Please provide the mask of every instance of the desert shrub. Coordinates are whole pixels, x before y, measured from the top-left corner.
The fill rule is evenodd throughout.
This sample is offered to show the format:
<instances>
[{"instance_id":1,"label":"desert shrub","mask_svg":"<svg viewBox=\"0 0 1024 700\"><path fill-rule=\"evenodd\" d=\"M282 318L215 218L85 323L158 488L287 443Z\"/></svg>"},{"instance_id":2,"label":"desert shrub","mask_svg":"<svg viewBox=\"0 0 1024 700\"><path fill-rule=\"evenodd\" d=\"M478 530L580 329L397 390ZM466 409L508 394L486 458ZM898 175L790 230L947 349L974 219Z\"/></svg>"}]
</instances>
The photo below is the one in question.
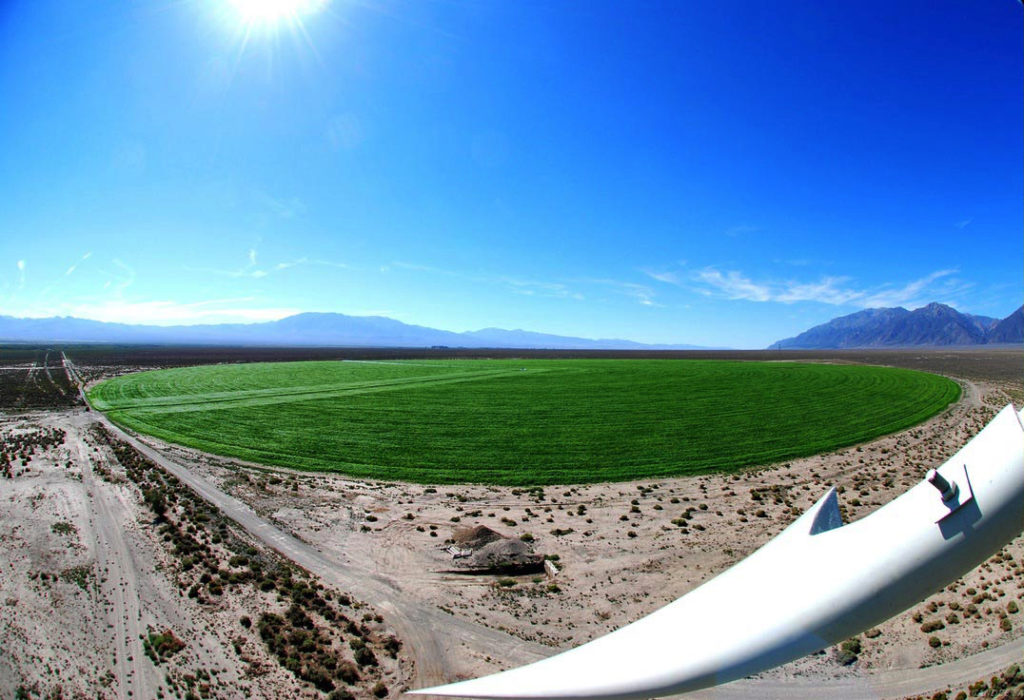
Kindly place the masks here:
<instances>
[{"instance_id":1,"label":"desert shrub","mask_svg":"<svg viewBox=\"0 0 1024 700\"><path fill-rule=\"evenodd\" d=\"M399 641L393 634L383 641L383 649L393 658L395 658L402 645L400 639Z\"/></svg>"},{"instance_id":2,"label":"desert shrub","mask_svg":"<svg viewBox=\"0 0 1024 700\"><path fill-rule=\"evenodd\" d=\"M378 665L378 661L373 653L369 648L364 646L354 651L354 658L357 664L362 667Z\"/></svg>"},{"instance_id":3,"label":"desert shrub","mask_svg":"<svg viewBox=\"0 0 1024 700\"><path fill-rule=\"evenodd\" d=\"M360 676L356 665L348 661L344 661L338 665L336 672L336 677L340 680L349 685L353 685L359 682Z\"/></svg>"},{"instance_id":4,"label":"desert shrub","mask_svg":"<svg viewBox=\"0 0 1024 700\"><path fill-rule=\"evenodd\" d=\"M167 629L162 633L150 633L147 638L143 640L144 651L154 664L158 665L163 661L169 658L185 647L184 642L176 637L171 629Z\"/></svg>"},{"instance_id":5,"label":"desert shrub","mask_svg":"<svg viewBox=\"0 0 1024 700\"><path fill-rule=\"evenodd\" d=\"M334 690L335 686L331 678L326 669L319 665L313 665L306 668L305 673L301 676L323 692L329 692Z\"/></svg>"},{"instance_id":6,"label":"desert shrub","mask_svg":"<svg viewBox=\"0 0 1024 700\"><path fill-rule=\"evenodd\" d=\"M861 642L858 638L854 637L843 642L839 647L836 653L836 661L844 666L853 664L857 661L862 650Z\"/></svg>"}]
</instances>

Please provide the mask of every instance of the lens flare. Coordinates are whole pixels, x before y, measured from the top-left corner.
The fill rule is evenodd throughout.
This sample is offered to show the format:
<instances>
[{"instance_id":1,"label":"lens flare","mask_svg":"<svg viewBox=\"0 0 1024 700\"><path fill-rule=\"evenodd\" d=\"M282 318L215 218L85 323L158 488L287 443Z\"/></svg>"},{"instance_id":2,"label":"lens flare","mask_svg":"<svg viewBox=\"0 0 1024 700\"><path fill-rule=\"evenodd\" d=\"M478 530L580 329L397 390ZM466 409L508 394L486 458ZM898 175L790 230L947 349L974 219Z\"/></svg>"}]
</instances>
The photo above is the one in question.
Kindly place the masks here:
<instances>
[{"instance_id":1,"label":"lens flare","mask_svg":"<svg viewBox=\"0 0 1024 700\"><path fill-rule=\"evenodd\" d=\"M312 14L323 8L328 0L226 0L246 25L275 25L283 21L294 22L299 20L302 16Z\"/></svg>"}]
</instances>

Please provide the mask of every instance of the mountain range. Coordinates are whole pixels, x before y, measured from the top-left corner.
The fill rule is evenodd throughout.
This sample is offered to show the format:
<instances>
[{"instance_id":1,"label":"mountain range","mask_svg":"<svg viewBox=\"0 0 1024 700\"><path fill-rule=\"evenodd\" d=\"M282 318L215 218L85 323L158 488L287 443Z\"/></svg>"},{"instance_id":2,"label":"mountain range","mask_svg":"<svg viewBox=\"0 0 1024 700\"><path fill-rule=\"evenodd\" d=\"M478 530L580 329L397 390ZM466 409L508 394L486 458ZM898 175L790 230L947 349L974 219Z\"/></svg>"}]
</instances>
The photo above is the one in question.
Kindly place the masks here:
<instances>
[{"instance_id":1,"label":"mountain range","mask_svg":"<svg viewBox=\"0 0 1024 700\"><path fill-rule=\"evenodd\" d=\"M994 318L963 313L943 304L934 303L911 311L901 307L868 309L837 318L812 328L796 336L775 342L769 349L829 349L916 346L951 346L1024 343L1024 306L1018 309L1002 320Z\"/></svg>"},{"instance_id":2,"label":"mountain range","mask_svg":"<svg viewBox=\"0 0 1024 700\"><path fill-rule=\"evenodd\" d=\"M339 347L429 347L442 346L468 348L657 350L662 349L699 349L690 345L652 345L618 339L591 339L496 328L460 333L409 324L381 316L352 316L336 313L302 313L274 321L257 323L165 326L119 324L71 317L23 318L0 316L0 342L44 342L134 344Z\"/></svg>"},{"instance_id":3,"label":"mountain range","mask_svg":"<svg viewBox=\"0 0 1024 700\"><path fill-rule=\"evenodd\" d=\"M495 328L459 333L410 324L379 316L352 316L336 313L302 313L274 321L257 323L163 326L111 323L71 317L21 318L0 315L0 342L28 342L309 347L429 347L598 350L658 350L709 349L691 345L654 345L619 339L591 339ZM1024 343L1024 306L1002 319L962 313L946 305L935 303L912 311L901 307L868 309L837 318L771 345L769 349L830 349L917 346L951 346Z\"/></svg>"}]
</instances>

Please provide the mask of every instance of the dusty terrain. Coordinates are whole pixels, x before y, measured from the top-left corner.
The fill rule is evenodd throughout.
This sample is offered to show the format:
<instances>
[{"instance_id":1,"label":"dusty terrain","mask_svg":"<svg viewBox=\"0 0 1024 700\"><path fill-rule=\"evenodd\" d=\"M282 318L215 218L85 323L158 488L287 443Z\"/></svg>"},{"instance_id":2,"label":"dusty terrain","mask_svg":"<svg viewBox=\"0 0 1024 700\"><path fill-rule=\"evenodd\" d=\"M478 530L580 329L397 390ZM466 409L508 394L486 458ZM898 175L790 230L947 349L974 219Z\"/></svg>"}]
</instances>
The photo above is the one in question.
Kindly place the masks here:
<instances>
[{"instance_id":1,"label":"dusty terrain","mask_svg":"<svg viewBox=\"0 0 1024 700\"><path fill-rule=\"evenodd\" d=\"M35 442L13 454L10 475L0 479L0 697L93 698L232 697L322 697L321 690L334 690L337 698L396 696L410 681L411 666L379 612L316 581L205 507L200 499L96 427L88 414L81 410L0 417L0 434L8 448L18 436ZM280 657L293 656L302 665L295 670ZM155 510L157 502L165 502L166 515ZM326 666L328 681L315 674ZM297 634L302 638L292 647L286 646Z\"/></svg>"},{"instance_id":2,"label":"dusty terrain","mask_svg":"<svg viewBox=\"0 0 1024 700\"><path fill-rule=\"evenodd\" d=\"M404 686L492 671L549 652L585 641L640 617L705 581L769 540L835 483L848 520L862 517L903 491L954 452L1006 403L1024 398L1019 351L1010 354L896 353L874 361L940 371L959 380L965 389L962 401L928 423L866 445L735 475L528 490L483 486L437 487L369 482L248 465L146 440L162 454L217 491L251 506L255 519L297 537L295 549L274 545L278 552L305 551L313 579L352 593L365 580L367 599L384 613L374 638L413 629L415 617L448 611L453 640L413 639L389 665L381 652L380 677L392 697ZM256 622L264 611L285 606L273 596L245 589L197 600L181 591L181 559L164 542L136 485L122 475L108 445L95 437L91 415L79 408L7 415L0 418L0 436L56 429L64 431L63 442L36 451L26 462L12 460L11 479L0 478L0 640L0 695L11 696L19 685L41 697L59 685L67 696L156 697L206 689L214 697L319 694L276 661L256 630L240 627L241 615ZM1024 538L1018 538L984 565L912 609L858 638L859 645L831 649L765 674L762 687L814 688L813 683L856 681L895 670L937 666L1022 639L1024 615ZM444 548L456 527L480 524L529 541L559 567L556 575L464 576L447 573L453 558ZM186 646L155 665L146 655L142 638L170 629ZM249 532L232 526L232 534L267 557L275 556ZM118 366L93 370L91 377L122 370ZM238 636L245 637L242 652L233 647ZM411 671L405 653L418 665Z\"/></svg>"}]
</instances>

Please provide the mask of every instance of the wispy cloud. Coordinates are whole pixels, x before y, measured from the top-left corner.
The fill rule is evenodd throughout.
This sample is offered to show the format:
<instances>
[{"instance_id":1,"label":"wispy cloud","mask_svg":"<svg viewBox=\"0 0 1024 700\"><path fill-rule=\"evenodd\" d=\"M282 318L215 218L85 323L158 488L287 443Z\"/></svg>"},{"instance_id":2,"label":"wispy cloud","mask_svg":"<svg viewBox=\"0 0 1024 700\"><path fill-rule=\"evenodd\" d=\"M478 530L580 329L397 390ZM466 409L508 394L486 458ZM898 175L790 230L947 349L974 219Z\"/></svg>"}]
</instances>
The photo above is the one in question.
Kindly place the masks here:
<instances>
[{"instance_id":1,"label":"wispy cloud","mask_svg":"<svg viewBox=\"0 0 1024 700\"><path fill-rule=\"evenodd\" d=\"M19 276L18 287L19 289L23 288L25 284L26 274L26 261L22 259L18 259L16 263L17 268L19 272Z\"/></svg>"},{"instance_id":2,"label":"wispy cloud","mask_svg":"<svg viewBox=\"0 0 1024 700\"><path fill-rule=\"evenodd\" d=\"M541 296L555 298L569 298L577 300L584 300L583 294L572 290L568 285L556 282L548 282L504 276L494 277L493 281L503 284L514 293L529 296ZM486 282L488 278L481 278Z\"/></svg>"},{"instance_id":3,"label":"wispy cloud","mask_svg":"<svg viewBox=\"0 0 1024 700\"><path fill-rule=\"evenodd\" d=\"M652 307L659 307L663 305L655 301L656 296L655 292L651 287L647 285L604 278L589 278L581 281L591 284L599 285L612 290L616 293L628 297L643 306Z\"/></svg>"},{"instance_id":4,"label":"wispy cloud","mask_svg":"<svg viewBox=\"0 0 1024 700\"><path fill-rule=\"evenodd\" d=\"M445 275L462 277L462 274L447 270L430 266L402 261L392 261L389 265L385 266L387 269L396 268L415 271L419 271Z\"/></svg>"},{"instance_id":5,"label":"wispy cloud","mask_svg":"<svg viewBox=\"0 0 1024 700\"><path fill-rule=\"evenodd\" d=\"M69 276L73 274L80 265L91 257L92 253L91 251L85 253L82 257L68 268L65 273L65 276Z\"/></svg>"},{"instance_id":6,"label":"wispy cloud","mask_svg":"<svg viewBox=\"0 0 1024 700\"><path fill-rule=\"evenodd\" d=\"M185 269L191 272L198 272L233 278L248 278L259 279L267 276L268 272L258 266L258 251L254 248L250 248L246 254L247 263L242 267L234 269L227 269L203 267L196 267L186 266Z\"/></svg>"},{"instance_id":7,"label":"wispy cloud","mask_svg":"<svg viewBox=\"0 0 1024 700\"><path fill-rule=\"evenodd\" d=\"M973 218L969 218L962 220L955 223L954 224L955 227L962 230L973 222Z\"/></svg>"},{"instance_id":8,"label":"wispy cloud","mask_svg":"<svg viewBox=\"0 0 1024 700\"><path fill-rule=\"evenodd\" d=\"M122 296L125 290L129 288L134 282L136 278L136 274L134 269L119 259L116 258L111 261L118 268L120 272L112 275L108 274L110 278L103 286L104 289L113 289L118 298Z\"/></svg>"},{"instance_id":9,"label":"wispy cloud","mask_svg":"<svg viewBox=\"0 0 1024 700\"><path fill-rule=\"evenodd\" d=\"M381 268L381 272L387 272L394 268L441 275L483 284L500 285L513 293L525 296L534 296L565 299L584 300L584 295L567 284L562 282L545 281L508 275L494 275L475 273L467 273L401 261L395 261L390 264Z\"/></svg>"},{"instance_id":10,"label":"wispy cloud","mask_svg":"<svg viewBox=\"0 0 1024 700\"><path fill-rule=\"evenodd\" d=\"M658 271L645 269L641 271L654 280L668 284L680 284L681 279L677 273L668 271Z\"/></svg>"},{"instance_id":11,"label":"wispy cloud","mask_svg":"<svg viewBox=\"0 0 1024 700\"><path fill-rule=\"evenodd\" d=\"M342 263L319 259L314 259L303 257L293 260L280 262L275 265L272 270L279 271L306 265L330 267L341 269L350 269L349 265Z\"/></svg>"},{"instance_id":12,"label":"wispy cloud","mask_svg":"<svg viewBox=\"0 0 1024 700\"><path fill-rule=\"evenodd\" d=\"M775 282L758 282L735 270L721 271L713 266L694 272L693 280L699 293L734 300L783 303L814 302L839 306L849 305L863 308L901 306L919 306L941 295L946 300L966 290L970 285L951 279L957 270L949 269L936 271L924 277L902 284L885 284L867 288L857 288L849 277L825 277L813 282L789 281ZM936 285L941 280L945 280L944 284Z\"/></svg>"},{"instance_id":13,"label":"wispy cloud","mask_svg":"<svg viewBox=\"0 0 1024 700\"><path fill-rule=\"evenodd\" d=\"M243 278L260 279L274 273L302 266L316 266L331 267L341 269L350 269L346 264L327 260L305 257L283 261L267 266L260 266L259 261L259 254L257 249L251 248L247 251L246 258L247 262L244 266L234 269L229 269L187 266L185 269L191 272L198 272L239 279Z\"/></svg>"},{"instance_id":14,"label":"wispy cloud","mask_svg":"<svg viewBox=\"0 0 1024 700\"><path fill-rule=\"evenodd\" d=\"M709 286L702 291L709 296L716 291L730 299L736 300L740 299L761 302L770 301L772 297L772 292L767 286L755 283L738 271L729 271L723 273L713 268L707 268L696 273L696 280Z\"/></svg>"},{"instance_id":15,"label":"wispy cloud","mask_svg":"<svg viewBox=\"0 0 1024 700\"><path fill-rule=\"evenodd\" d=\"M899 305L910 306L919 306L941 297L941 301L950 304L955 304L955 297L969 289L972 285L957 280L951 277L958 271L954 269L936 271L925 277L906 284L901 287L884 287L870 292L860 305L864 307L893 306ZM938 287L933 284L940 280L945 280L944 284ZM937 298L924 298L928 295Z\"/></svg>"},{"instance_id":16,"label":"wispy cloud","mask_svg":"<svg viewBox=\"0 0 1024 700\"><path fill-rule=\"evenodd\" d=\"M283 198L277 198L269 196L265 196L265 203L271 211L281 218L286 219L291 219L299 217L305 214L306 210L306 204L299 198L294 196Z\"/></svg>"}]
</instances>

